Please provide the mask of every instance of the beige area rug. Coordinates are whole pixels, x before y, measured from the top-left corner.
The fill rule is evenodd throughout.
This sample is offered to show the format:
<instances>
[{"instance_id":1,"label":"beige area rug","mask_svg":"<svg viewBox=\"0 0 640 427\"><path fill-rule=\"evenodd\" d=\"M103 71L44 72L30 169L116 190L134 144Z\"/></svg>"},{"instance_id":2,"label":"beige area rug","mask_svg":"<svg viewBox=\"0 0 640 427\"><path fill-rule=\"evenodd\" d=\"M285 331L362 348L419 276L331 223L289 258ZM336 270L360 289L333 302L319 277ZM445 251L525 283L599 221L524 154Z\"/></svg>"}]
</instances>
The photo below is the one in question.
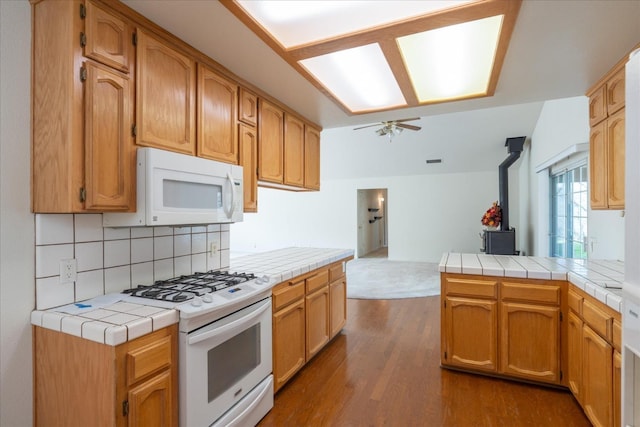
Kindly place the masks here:
<instances>
[{"instance_id":1,"label":"beige area rug","mask_svg":"<svg viewBox=\"0 0 640 427\"><path fill-rule=\"evenodd\" d=\"M357 258L347 263L347 298L358 299L394 299L432 296L440 294L440 276L437 263L394 261L377 258Z\"/></svg>"}]
</instances>

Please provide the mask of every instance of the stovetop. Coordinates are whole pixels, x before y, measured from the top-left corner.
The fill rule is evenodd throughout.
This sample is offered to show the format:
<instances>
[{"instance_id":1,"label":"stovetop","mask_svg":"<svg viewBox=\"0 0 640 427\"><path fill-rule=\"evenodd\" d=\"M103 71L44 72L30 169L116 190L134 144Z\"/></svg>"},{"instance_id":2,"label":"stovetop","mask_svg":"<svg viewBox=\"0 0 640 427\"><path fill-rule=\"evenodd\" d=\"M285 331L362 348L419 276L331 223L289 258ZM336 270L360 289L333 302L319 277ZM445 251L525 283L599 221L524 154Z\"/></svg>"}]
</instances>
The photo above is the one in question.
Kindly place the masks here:
<instances>
[{"instance_id":1,"label":"stovetop","mask_svg":"<svg viewBox=\"0 0 640 427\"><path fill-rule=\"evenodd\" d=\"M242 283L254 280L263 280L250 273L232 273L220 271L211 271L203 273L196 273L165 280L156 281L153 285L140 285L136 288L124 290L123 293L138 297L180 303L215 292L229 288L233 288Z\"/></svg>"},{"instance_id":2,"label":"stovetop","mask_svg":"<svg viewBox=\"0 0 640 427\"><path fill-rule=\"evenodd\" d=\"M210 317L220 317L270 295L271 279L267 276L257 276L250 273L231 273L227 271L210 271L203 273L196 273L165 280L157 281L151 285L139 285L135 288L122 291L127 296L122 299L128 302L157 307L175 309L179 311L181 319L190 318L206 315Z\"/></svg>"}]
</instances>

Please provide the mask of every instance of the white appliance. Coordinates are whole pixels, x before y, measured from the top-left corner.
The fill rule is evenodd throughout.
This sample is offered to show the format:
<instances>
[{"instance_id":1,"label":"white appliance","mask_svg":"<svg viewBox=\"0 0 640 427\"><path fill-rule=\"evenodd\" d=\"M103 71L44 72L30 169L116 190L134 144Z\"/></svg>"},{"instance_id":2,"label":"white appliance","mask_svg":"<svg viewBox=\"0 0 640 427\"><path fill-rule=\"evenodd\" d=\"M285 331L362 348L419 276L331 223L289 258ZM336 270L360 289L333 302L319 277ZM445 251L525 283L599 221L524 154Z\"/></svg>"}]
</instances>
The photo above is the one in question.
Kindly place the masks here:
<instances>
[{"instance_id":1,"label":"white appliance","mask_svg":"<svg viewBox=\"0 0 640 427\"><path fill-rule=\"evenodd\" d=\"M137 211L133 213L103 213L103 226L108 227L178 225L225 223L240 222L243 218L243 167L154 148L137 148Z\"/></svg>"},{"instance_id":2,"label":"white appliance","mask_svg":"<svg viewBox=\"0 0 640 427\"><path fill-rule=\"evenodd\" d=\"M623 284L623 293L624 297L622 319L623 334L622 339L622 425L640 427L640 265L638 261L640 257L640 204L640 151L640 49L632 53L626 65L625 92L625 212L625 278Z\"/></svg>"},{"instance_id":3,"label":"white appliance","mask_svg":"<svg viewBox=\"0 0 640 427\"><path fill-rule=\"evenodd\" d=\"M180 312L179 331L179 417L181 426L255 426L273 406L272 343L272 322L271 281L267 276L257 277L251 274L210 271L156 282L147 286L142 285L123 292L129 295L122 300L145 305L176 309Z\"/></svg>"}]
</instances>

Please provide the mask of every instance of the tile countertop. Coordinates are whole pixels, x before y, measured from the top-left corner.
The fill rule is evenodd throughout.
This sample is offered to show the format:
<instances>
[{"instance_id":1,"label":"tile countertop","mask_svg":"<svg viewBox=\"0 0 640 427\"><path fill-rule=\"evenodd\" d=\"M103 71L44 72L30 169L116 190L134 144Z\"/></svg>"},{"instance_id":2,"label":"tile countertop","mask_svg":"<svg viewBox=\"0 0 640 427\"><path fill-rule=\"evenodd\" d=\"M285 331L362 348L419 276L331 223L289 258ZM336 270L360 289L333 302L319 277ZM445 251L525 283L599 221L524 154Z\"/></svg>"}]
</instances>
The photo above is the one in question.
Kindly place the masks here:
<instances>
[{"instance_id":1,"label":"tile countertop","mask_svg":"<svg viewBox=\"0 0 640 427\"><path fill-rule=\"evenodd\" d=\"M615 260L589 260L566 258L496 255L456 253L444 253L439 264L439 272L470 274L490 276L555 280L567 280L571 283L617 311L622 312L622 283L624 279L624 262Z\"/></svg>"},{"instance_id":2,"label":"tile countertop","mask_svg":"<svg viewBox=\"0 0 640 427\"><path fill-rule=\"evenodd\" d=\"M106 294L80 303L43 310L36 310L31 313L31 324L66 333L101 343L114 346L166 327L179 321L179 314L177 310L160 308L119 301L120 294ZM355 251L343 249L304 248L287 248L277 250L247 255L231 259L229 271L245 272L269 276L273 285L345 258L353 257Z\"/></svg>"},{"instance_id":3,"label":"tile countertop","mask_svg":"<svg viewBox=\"0 0 640 427\"><path fill-rule=\"evenodd\" d=\"M247 272L260 276L265 275L269 276L270 282L274 285L343 259L354 257L354 249L336 249L322 248L290 247L271 251L252 254L230 259L230 271Z\"/></svg>"}]
</instances>

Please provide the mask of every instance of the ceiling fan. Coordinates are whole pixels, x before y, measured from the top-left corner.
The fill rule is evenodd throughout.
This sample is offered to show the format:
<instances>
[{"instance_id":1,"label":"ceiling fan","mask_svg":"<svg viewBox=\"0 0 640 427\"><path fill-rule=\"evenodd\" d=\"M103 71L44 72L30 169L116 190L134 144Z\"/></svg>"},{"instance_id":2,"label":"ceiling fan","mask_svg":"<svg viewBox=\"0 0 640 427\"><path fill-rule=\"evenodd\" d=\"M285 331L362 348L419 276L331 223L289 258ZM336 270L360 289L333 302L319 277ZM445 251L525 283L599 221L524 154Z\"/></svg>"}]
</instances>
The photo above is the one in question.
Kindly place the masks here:
<instances>
[{"instance_id":1,"label":"ceiling fan","mask_svg":"<svg viewBox=\"0 0 640 427\"><path fill-rule=\"evenodd\" d=\"M355 130L382 125L382 127L376 130L376 134L380 136L388 135L390 143L394 135L399 135L405 128L410 130L417 131L421 129L421 127L404 123L405 122L410 121L419 120L419 118L410 118L408 119L404 119L388 121L384 121L377 124L364 126L353 129Z\"/></svg>"}]
</instances>

